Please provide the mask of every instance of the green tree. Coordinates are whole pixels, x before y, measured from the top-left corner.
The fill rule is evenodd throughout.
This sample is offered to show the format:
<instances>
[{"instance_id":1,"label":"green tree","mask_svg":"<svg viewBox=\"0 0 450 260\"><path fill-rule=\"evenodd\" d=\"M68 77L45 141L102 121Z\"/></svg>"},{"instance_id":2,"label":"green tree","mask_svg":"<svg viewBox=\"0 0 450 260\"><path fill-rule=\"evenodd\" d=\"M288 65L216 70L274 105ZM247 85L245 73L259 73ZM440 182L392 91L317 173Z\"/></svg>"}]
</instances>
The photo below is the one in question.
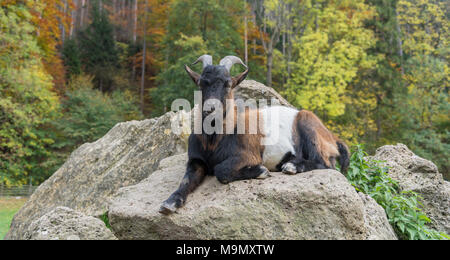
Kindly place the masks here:
<instances>
[{"instance_id":1,"label":"green tree","mask_svg":"<svg viewBox=\"0 0 450 260\"><path fill-rule=\"evenodd\" d=\"M283 93L294 106L312 110L320 114L325 120L344 115L346 106L351 104L351 100L345 97L349 86L354 83L358 76L359 71L374 66L376 60L373 56L367 55L367 50L375 45L375 40L372 31L364 28L364 20L372 15L371 9L362 0L358 1L319 1L321 4L310 7L315 16L306 27L303 34L294 44L294 48L298 54L292 65L293 69L292 75Z\"/></svg>"},{"instance_id":2,"label":"green tree","mask_svg":"<svg viewBox=\"0 0 450 260\"><path fill-rule=\"evenodd\" d=\"M226 56L232 54L236 54L236 50L243 50L243 42L238 30L242 25L242 19L239 15L243 13L241 0L175 0L173 4L169 15L168 30L164 40L166 48L165 50L168 55L168 63L173 64L177 62L178 58L187 54L178 52L179 48L176 42L180 37L183 34L189 37L200 36L208 49L217 58Z\"/></svg>"},{"instance_id":3,"label":"green tree","mask_svg":"<svg viewBox=\"0 0 450 260\"><path fill-rule=\"evenodd\" d=\"M78 47L78 45L75 39L68 39L64 44L63 50L62 51L64 63L66 67L67 73L69 77L73 75L78 75L81 73L81 69L82 65L81 62L80 51Z\"/></svg>"},{"instance_id":4,"label":"green tree","mask_svg":"<svg viewBox=\"0 0 450 260\"><path fill-rule=\"evenodd\" d=\"M239 55L239 51L243 50L243 41L239 31L243 26L241 16L238 16L243 13L242 1L234 0L219 1L217 0L210 1L206 0L175 0L172 5L169 15L168 30L164 40L166 59L164 68L161 73L157 76L157 88L151 90L153 106L153 114L158 115L170 109L171 102L175 99L180 98L186 98L193 101L193 92L196 88L184 71L184 65L193 63L199 56L207 53L213 55L215 65L222 58L229 55ZM196 69L201 73L201 65L197 65ZM232 68L236 70L240 68Z\"/></svg>"},{"instance_id":5,"label":"green tree","mask_svg":"<svg viewBox=\"0 0 450 260\"><path fill-rule=\"evenodd\" d=\"M448 2L435 0L398 0L398 22L403 44L403 49L405 54L404 65L404 82L405 94L398 97L402 105L397 105L398 112L401 116L399 122L402 130L399 140L407 144L418 154L432 160L438 165L440 170L449 177L450 172L449 163L449 153L450 149L449 140L450 113L449 96L449 72L448 61L450 48L448 43L449 37Z\"/></svg>"},{"instance_id":6,"label":"green tree","mask_svg":"<svg viewBox=\"0 0 450 260\"><path fill-rule=\"evenodd\" d=\"M92 78L83 75L79 75L71 81L70 89L66 94L66 98L62 103L62 107L65 115L52 123L59 132L59 138L56 147L61 150L70 152L78 146L84 143L94 141L103 136L117 123L132 120L141 119L142 116L131 93L124 91L115 91L110 94L107 94L93 88Z\"/></svg>"},{"instance_id":7,"label":"green tree","mask_svg":"<svg viewBox=\"0 0 450 260\"><path fill-rule=\"evenodd\" d=\"M45 70L40 58L42 54L35 37L36 31L31 22L32 17L26 7L20 4L0 7L0 152L0 182L10 185L19 185L27 183L31 180L35 183L45 180L48 176L48 169L52 167L45 159L51 155L49 148L54 141L47 130L48 124L58 116L59 99L52 91L53 86L51 77Z\"/></svg>"},{"instance_id":8,"label":"green tree","mask_svg":"<svg viewBox=\"0 0 450 260\"><path fill-rule=\"evenodd\" d=\"M175 99L182 98L187 98L193 105L194 91L199 89L198 88L187 75L184 68L184 64L190 64L203 54L210 53L207 48L206 44L200 36L189 37L182 34L180 39L174 42L174 44L177 48L179 52L184 54L184 56L178 58L177 62L171 65L158 75L158 88L152 89L150 92L155 105L153 112L156 116L171 109L171 104ZM191 68L201 71L201 64Z\"/></svg>"},{"instance_id":9,"label":"green tree","mask_svg":"<svg viewBox=\"0 0 450 260\"><path fill-rule=\"evenodd\" d=\"M98 0L92 4L92 11L91 15L92 19L91 23L79 36L82 61L85 67L84 70L89 72L95 76L96 85L100 90L105 91L110 89L112 85L112 79L116 71L119 59L114 38L114 30L109 20L107 12L105 9L99 10Z\"/></svg>"}]
</instances>

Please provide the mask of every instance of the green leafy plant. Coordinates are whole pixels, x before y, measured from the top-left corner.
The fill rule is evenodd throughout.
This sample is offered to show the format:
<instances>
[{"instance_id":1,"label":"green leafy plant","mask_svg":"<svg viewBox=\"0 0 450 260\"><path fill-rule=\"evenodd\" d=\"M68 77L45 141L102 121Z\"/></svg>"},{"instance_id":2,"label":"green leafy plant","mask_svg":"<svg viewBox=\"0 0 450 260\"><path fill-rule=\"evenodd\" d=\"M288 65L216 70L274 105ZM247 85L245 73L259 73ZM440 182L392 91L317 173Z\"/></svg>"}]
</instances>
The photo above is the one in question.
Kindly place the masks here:
<instances>
[{"instance_id":1,"label":"green leafy plant","mask_svg":"<svg viewBox=\"0 0 450 260\"><path fill-rule=\"evenodd\" d=\"M117 123L132 120L141 119L142 116L136 103L129 91L116 91L110 94L106 94L93 88L92 77L80 75L71 80L70 90L66 94L66 98L62 103L63 113L63 117L52 123L60 133L61 137L56 141L55 148L63 149L71 151L81 144L99 139L104 135Z\"/></svg>"},{"instance_id":2,"label":"green leafy plant","mask_svg":"<svg viewBox=\"0 0 450 260\"><path fill-rule=\"evenodd\" d=\"M106 227L109 229L111 229L111 227L109 219L108 212L105 212L104 214L100 216L100 219L104 222Z\"/></svg>"},{"instance_id":3,"label":"green leafy plant","mask_svg":"<svg viewBox=\"0 0 450 260\"><path fill-rule=\"evenodd\" d=\"M8 186L21 185L32 183L36 184L48 178L47 172L53 167L53 162L43 160L51 157L51 145L55 142L48 130L49 124L59 116L59 98L53 91L52 77L45 69L40 58L43 54L35 37L37 31L32 22L32 15L26 6L21 3L16 6L0 7L0 182Z\"/></svg>"},{"instance_id":4,"label":"green leafy plant","mask_svg":"<svg viewBox=\"0 0 450 260\"><path fill-rule=\"evenodd\" d=\"M348 180L357 190L370 196L380 205L384 208L390 223L393 227L400 239L411 240L439 240L444 239L448 240L450 238L447 234L438 232L427 227L426 224L432 222L420 208L421 204L420 202L421 198L418 194L412 191L401 191L398 183L391 179L388 174L388 167L383 166L382 162L370 159L364 150L362 145L357 145L351 157L350 164L347 176Z\"/></svg>"}]
</instances>

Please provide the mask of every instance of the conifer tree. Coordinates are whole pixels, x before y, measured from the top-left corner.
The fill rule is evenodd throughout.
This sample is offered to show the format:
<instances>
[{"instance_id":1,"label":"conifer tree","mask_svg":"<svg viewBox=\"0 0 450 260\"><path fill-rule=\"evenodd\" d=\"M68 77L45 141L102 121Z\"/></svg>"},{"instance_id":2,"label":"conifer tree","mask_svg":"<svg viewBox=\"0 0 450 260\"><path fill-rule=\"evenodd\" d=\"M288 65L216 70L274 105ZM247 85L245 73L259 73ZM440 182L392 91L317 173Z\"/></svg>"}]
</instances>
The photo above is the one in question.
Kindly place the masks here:
<instances>
[{"instance_id":1,"label":"conifer tree","mask_svg":"<svg viewBox=\"0 0 450 260\"><path fill-rule=\"evenodd\" d=\"M92 5L92 14L91 12L92 22L80 35L80 45L82 56L82 61L85 67L85 71L96 76L95 77L96 85L100 90L105 91L109 90L111 86L114 73L118 65L118 55L114 38L113 27L110 22L107 13L105 9L100 10L98 2Z\"/></svg>"},{"instance_id":2,"label":"conifer tree","mask_svg":"<svg viewBox=\"0 0 450 260\"><path fill-rule=\"evenodd\" d=\"M73 75L79 75L81 72L81 63L80 52L79 48L75 39L69 39L65 41L62 53L63 54L64 62L67 72L69 77Z\"/></svg>"}]
</instances>

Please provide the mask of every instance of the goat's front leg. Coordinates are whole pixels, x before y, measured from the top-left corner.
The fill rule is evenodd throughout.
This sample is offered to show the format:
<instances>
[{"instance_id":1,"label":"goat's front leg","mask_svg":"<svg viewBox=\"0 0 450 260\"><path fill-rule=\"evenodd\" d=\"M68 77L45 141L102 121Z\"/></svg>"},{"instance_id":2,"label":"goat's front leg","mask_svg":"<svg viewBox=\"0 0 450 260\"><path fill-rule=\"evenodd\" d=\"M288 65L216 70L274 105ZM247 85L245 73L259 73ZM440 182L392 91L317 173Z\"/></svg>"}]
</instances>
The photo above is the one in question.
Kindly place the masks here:
<instances>
[{"instance_id":1,"label":"goat's front leg","mask_svg":"<svg viewBox=\"0 0 450 260\"><path fill-rule=\"evenodd\" d=\"M252 179L264 179L270 177L270 172L266 167L261 164L253 165L248 165L238 156L232 157L217 165L214 169L214 173L217 178L221 183L226 184L234 181Z\"/></svg>"},{"instance_id":2,"label":"goat's front leg","mask_svg":"<svg viewBox=\"0 0 450 260\"><path fill-rule=\"evenodd\" d=\"M201 183L204 179L206 175L207 171L206 166L203 162L197 160L193 160L188 162L187 170L185 175L179 187L162 205L159 212L166 215L176 212L176 210L184 205L186 201L188 195L196 189Z\"/></svg>"}]
</instances>

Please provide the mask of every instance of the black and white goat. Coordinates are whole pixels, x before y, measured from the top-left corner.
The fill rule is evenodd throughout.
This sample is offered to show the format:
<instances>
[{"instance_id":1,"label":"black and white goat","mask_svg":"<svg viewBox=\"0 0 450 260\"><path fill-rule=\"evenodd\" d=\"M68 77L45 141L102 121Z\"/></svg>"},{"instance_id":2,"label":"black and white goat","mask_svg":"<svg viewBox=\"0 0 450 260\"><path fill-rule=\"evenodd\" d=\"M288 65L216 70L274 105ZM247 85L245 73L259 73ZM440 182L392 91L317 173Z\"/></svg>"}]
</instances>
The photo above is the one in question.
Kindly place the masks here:
<instances>
[{"instance_id":1,"label":"black and white goat","mask_svg":"<svg viewBox=\"0 0 450 260\"><path fill-rule=\"evenodd\" d=\"M194 63L203 62L203 71L201 75L193 71L186 65L186 71L202 92L203 103L213 99L221 101L223 108L224 124L232 124L233 133L220 134L192 134L189 138L187 171L179 187L161 206L160 213L168 215L183 206L189 193L198 187L207 175L215 175L221 183L228 183L239 180L270 177L269 171L281 171L287 174L294 174L317 169L335 168L337 158L344 173L349 165L349 152L347 146L332 134L312 112L280 106L274 106L261 109L247 109L243 112L238 112L233 101L233 89L245 79L249 71L247 66L238 58L234 56L225 57L217 67L213 65L211 56L203 55ZM237 121L244 120L249 126L250 116L255 116L260 122L256 133L237 134ZM236 77L230 77L230 69L235 64L241 64L247 69ZM203 119L212 112L202 112ZM278 115L278 120L271 120L273 114ZM226 119L233 115L232 121ZM222 127L228 129L230 125Z\"/></svg>"}]
</instances>

